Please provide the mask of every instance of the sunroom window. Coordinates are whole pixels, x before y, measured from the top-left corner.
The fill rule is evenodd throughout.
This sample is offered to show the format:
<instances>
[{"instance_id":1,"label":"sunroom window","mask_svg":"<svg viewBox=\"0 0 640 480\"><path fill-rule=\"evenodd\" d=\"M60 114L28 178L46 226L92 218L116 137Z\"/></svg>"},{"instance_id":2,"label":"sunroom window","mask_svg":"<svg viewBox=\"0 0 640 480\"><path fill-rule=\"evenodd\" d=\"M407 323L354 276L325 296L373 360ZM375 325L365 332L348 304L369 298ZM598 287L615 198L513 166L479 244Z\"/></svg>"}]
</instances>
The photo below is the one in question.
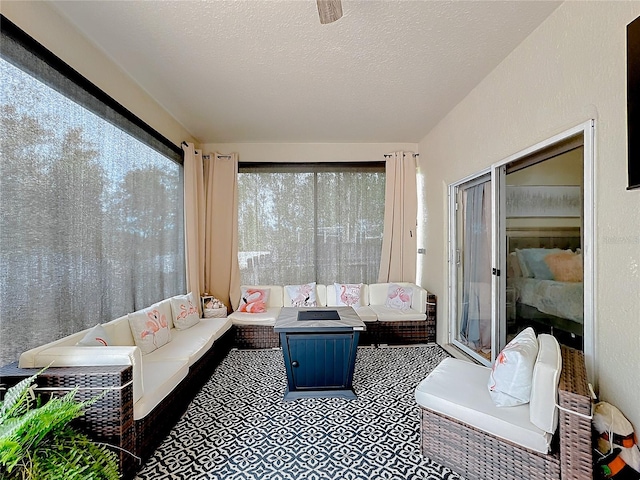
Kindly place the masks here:
<instances>
[{"instance_id":1,"label":"sunroom window","mask_svg":"<svg viewBox=\"0 0 640 480\"><path fill-rule=\"evenodd\" d=\"M0 365L15 361L22 351L120 316L185 290L183 206L183 183L180 151L3 17L0 68L0 136L1 146L0 177L0 338Z\"/></svg>"}]
</instances>

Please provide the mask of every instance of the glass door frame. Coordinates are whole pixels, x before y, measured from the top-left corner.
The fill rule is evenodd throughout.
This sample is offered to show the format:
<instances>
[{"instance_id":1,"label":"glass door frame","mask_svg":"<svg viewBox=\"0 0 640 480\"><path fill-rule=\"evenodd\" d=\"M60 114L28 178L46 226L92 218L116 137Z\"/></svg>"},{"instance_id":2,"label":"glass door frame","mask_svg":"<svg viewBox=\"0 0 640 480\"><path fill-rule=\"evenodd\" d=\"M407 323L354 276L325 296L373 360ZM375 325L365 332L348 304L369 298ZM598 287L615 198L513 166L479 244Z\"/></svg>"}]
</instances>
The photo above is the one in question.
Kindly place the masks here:
<instances>
[{"instance_id":1,"label":"glass door frame","mask_svg":"<svg viewBox=\"0 0 640 480\"><path fill-rule=\"evenodd\" d=\"M594 251L595 243L595 183L594 176L595 154L595 134L596 122L591 119L508 157L482 170L449 185L448 192L448 253L449 275L448 291L449 297L449 342L479 362L486 365L487 361L456 340L455 334L458 311L457 300L457 243L456 201L458 188L466 183L490 173L491 177L492 205L492 268L494 274L492 280L492 362L499 351L506 343L506 260L505 194L505 185L506 165L546 148L574 137L582 136L584 153L583 166L583 189L584 195L582 240L584 301L583 349L589 380L597 386L597 373L595 369L596 343L595 314L596 301L595 280L597 274Z\"/></svg>"},{"instance_id":2,"label":"glass door frame","mask_svg":"<svg viewBox=\"0 0 640 480\"><path fill-rule=\"evenodd\" d=\"M467 355L483 365L490 365L495 358L497 345L493 329L494 322L492 320L491 354L491 361L489 361L459 341L456 337L458 314L458 264L462 259L457 247L458 231L457 213L460 206L457 199L460 188L466 185L470 187L476 184L484 183L483 178L487 177L487 182L492 183L492 171L490 167L449 185L448 193L449 215L448 229L449 233L448 244L449 286L448 284L449 300L450 324L449 332L450 342ZM494 290L492 286L492 316L495 303Z\"/></svg>"}]
</instances>

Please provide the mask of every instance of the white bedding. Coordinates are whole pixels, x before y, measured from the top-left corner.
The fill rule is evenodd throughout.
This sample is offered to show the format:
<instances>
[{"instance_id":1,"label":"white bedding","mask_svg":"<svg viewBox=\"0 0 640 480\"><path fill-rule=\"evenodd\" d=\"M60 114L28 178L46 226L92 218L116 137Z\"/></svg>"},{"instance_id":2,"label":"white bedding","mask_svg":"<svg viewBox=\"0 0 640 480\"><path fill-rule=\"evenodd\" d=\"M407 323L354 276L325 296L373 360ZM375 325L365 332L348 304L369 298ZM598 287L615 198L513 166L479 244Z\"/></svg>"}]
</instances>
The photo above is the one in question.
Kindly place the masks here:
<instances>
[{"instance_id":1,"label":"white bedding","mask_svg":"<svg viewBox=\"0 0 640 480\"><path fill-rule=\"evenodd\" d=\"M581 324L583 323L583 311L584 299L583 290L583 283L572 283L521 277L509 278L510 284L515 289L516 301L522 303L532 306L544 313L571 320Z\"/></svg>"}]
</instances>

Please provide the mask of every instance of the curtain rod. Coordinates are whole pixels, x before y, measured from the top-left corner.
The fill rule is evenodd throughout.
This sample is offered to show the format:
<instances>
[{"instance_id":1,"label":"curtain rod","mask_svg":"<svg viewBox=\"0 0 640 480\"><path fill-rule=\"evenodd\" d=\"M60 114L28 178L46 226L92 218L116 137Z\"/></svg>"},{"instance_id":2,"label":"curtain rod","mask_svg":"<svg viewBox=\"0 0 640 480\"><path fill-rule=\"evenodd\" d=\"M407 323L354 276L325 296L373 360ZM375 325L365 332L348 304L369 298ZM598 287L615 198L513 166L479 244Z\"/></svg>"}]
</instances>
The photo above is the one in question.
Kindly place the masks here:
<instances>
[{"instance_id":1,"label":"curtain rod","mask_svg":"<svg viewBox=\"0 0 640 480\"><path fill-rule=\"evenodd\" d=\"M386 158L391 157L394 155L392 154L384 154L383 156ZM413 157L418 157L419 155L419 153L415 153L411 155L413 155ZM407 156L404 154L403 152L403 156Z\"/></svg>"},{"instance_id":2,"label":"curtain rod","mask_svg":"<svg viewBox=\"0 0 640 480\"><path fill-rule=\"evenodd\" d=\"M218 155L219 158L230 158L233 156L229 155ZM184 140L181 144L181 145L188 146L188 143L185 141ZM210 155L203 155L203 158L207 158L206 159L210 158ZM198 152L194 150L197 155Z\"/></svg>"}]
</instances>

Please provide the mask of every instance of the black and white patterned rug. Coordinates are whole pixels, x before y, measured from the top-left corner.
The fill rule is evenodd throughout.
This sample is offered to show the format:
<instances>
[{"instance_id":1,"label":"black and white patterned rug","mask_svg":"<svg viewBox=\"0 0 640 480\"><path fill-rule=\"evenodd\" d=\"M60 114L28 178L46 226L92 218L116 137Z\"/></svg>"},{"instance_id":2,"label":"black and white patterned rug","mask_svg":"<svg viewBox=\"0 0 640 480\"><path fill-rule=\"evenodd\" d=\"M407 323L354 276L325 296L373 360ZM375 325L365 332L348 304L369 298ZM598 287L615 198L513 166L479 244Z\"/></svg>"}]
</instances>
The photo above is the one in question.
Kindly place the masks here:
<instances>
[{"instance_id":1,"label":"black and white patterned rug","mask_svg":"<svg viewBox=\"0 0 640 480\"><path fill-rule=\"evenodd\" d=\"M420 455L419 437L419 409L414 399L415 386L447 355L438 345L413 347L358 348L353 386L358 396L357 400L332 399L303 399L287 402L282 400L286 385L285 369L281 350L231 351L192 403L186 413L137 476L137 480L202 479L345 480L403 479L457 480L462 477Z\"/></svg>"}]
</instances>

